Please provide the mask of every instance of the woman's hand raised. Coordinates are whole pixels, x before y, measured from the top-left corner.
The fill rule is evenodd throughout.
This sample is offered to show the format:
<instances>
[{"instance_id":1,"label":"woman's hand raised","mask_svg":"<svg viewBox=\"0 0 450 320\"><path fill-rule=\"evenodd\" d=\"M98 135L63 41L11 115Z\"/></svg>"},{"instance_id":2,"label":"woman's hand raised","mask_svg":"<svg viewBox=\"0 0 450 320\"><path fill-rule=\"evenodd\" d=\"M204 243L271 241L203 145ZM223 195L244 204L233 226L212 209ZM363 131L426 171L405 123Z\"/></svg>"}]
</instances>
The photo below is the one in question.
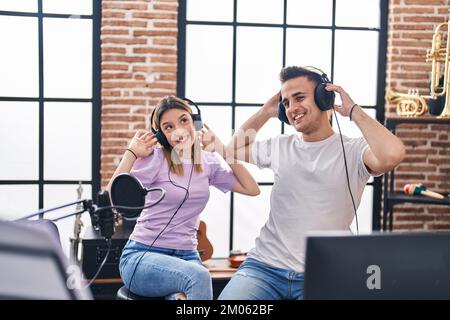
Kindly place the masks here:
<instances>
[{"instance_id":1,"label":"woman's hand raised","mask_svg":"<svg viewBox=\"0 0 450 320\"><path fill-rule=\"evenodd\" d=\"M153 133L145 130L138 130L132 139L130 143L128 148L138 157L146 157L150 155L153 151L154 146L157 144L157 140Z\"/></svg>"}]
</instances>

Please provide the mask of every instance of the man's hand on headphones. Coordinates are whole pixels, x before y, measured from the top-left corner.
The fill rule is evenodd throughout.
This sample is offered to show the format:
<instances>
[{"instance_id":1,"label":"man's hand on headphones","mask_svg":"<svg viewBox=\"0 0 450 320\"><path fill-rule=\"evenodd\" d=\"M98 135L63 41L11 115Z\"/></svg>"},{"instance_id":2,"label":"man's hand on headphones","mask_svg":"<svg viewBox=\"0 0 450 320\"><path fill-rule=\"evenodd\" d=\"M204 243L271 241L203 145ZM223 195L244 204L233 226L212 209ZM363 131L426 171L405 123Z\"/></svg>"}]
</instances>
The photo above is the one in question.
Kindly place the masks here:
<instances>
[{"instance_id":1,"label":"man's hand on headphones","mask_svg":"<svg viewBox=\"0 0 450 320\"><path fill-rule=\"evenodd\" d=\"M267 101L266 101L262 107L262 110L266 112L270 117L278 117L278 106L281 95L280 91L278 91L278 92Z\"/></svg>"},{"instance_id":2,"label":"man's hand on headphones","mask_svg":"<svg viewBox=\"0 0 450 320\"><path fill-rule=\"evenodd\" d=\"M343 116L348 117L353 107L356 105L357 108L359 108L352 99L349 95L342 87L335 85L331 83L328 83L325 88L329 91L333 91L339 94L340 97L342 102L342 105L334 105L334 109L340 114ZM353 113L356 111L355 109Z\"/></svg>"},{"instance_id":3,"label":"man's hand on headphones","mask_svg":"<svg viewBox=\"0 0 450 320\"><path fill-rule=\"evenodd\" d=\"M157 139L155 138L154 134L148 131L144 130L138 130L132 139L129 145L128 149L132 150L135 155L139 158L142 157L146 157L150 155L153 151L154 147L157 143Z\"/></svg>"}]
</instances>

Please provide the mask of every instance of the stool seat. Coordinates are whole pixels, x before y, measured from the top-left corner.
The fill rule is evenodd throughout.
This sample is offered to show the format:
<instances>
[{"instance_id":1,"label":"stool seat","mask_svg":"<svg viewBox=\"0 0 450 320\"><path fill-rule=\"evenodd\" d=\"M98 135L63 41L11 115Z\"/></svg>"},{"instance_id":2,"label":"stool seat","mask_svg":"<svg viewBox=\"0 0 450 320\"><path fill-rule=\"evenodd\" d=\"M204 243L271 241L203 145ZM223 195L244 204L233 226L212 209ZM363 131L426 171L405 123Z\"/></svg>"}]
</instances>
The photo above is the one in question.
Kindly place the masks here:
<instances>
[{"instance_id":1,"label":"stool seat","mask_svg":"<svg viewBox=\"0 0 450 320\"><path fill-rule=\"evenodd\" d=\"M146 297L135 294L128 290L129 289L125 286L122 286L118 291L116 295L116 300L163 300L166 298L164 297Z\"/></svg>"}]
</instances>

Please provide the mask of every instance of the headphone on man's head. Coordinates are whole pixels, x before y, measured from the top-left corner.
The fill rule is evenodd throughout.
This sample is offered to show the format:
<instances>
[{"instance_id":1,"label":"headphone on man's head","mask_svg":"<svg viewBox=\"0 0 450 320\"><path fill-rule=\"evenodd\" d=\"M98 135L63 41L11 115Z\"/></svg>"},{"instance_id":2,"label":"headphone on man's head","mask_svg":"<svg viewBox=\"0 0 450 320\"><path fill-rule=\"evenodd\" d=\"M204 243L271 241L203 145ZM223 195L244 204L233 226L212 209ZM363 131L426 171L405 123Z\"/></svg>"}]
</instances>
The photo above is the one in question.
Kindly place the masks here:
<instances>
[{"instance_id":1,"label":"headphone on man's head","mask_svg":"<svg viewBox=\"0 0 450 320\"><path fill-rule=\"evenodd\" d=\"M304 69L316 80L318 84L316 85L314 93L314 99L316 104L321 111L326 111L332 109L334 104L335 94L333 91L327 91L325 88L327 84L331 82L325 73L321 70L317 68L310 66L305 67L301 67ZM283 122L290 125L289 121L286 115L285 108L280 95L280 99L278 107L278 118Z\"/></svg>"},{"instance_id":2,"label":"headphone on man's head","mask_svg":"<svg viewBox=\"0 0 450 320\"><path fill-rule=\"evenodd\" d=\"M150 126L151 130L154 134L159 143L164 147L170 150L172 147L167 139L167 138L160 128L158 129L154 129L153 126L153 119L156 108L152 112L150 120ZM197 104L192 101L192 100L185 98L180 98L185 101L190 105L193 106L197 109L197 114L190 113L193 120L195 129L196 131L200 131L203 127L203 123L202 122L200 109Z\"/></svg>"}]
</instances>

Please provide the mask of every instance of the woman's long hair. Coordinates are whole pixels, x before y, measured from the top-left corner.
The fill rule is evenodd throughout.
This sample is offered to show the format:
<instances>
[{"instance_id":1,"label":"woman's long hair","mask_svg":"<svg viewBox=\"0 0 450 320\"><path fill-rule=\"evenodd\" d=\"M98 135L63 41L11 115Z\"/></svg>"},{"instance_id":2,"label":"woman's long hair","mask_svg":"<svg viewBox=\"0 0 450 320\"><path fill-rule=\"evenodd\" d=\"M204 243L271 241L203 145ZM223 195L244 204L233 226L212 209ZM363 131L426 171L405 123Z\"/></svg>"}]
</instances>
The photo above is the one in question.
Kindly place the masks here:
<instances>
[{"instance_id":1,"label":"woman's long hair","mask_svg":"<svg viewBox=\"0 0 450 320\"><path fill-rule=\"evenodd\" d=\"M154 120L153 127L158 130L162 130L160 126L160 121L162 116L165 111L172 109L178 109L186 111L190 114L192 114L192 111L189 105L183 100L177 97L173 96L167 96L162 99L158 104L155 109ZM169 167L170 171L174 173L179 176L182 176L184 173L182 162L177 154L173 148L168 149L163 145L163 151ZM194 164L194 168L197 173L203 172L202 166L201 155L201 147L199 139L196 137L194 137L194 142L192 146L191 152L191 156Z\"/></svg>"}]
</instances>

